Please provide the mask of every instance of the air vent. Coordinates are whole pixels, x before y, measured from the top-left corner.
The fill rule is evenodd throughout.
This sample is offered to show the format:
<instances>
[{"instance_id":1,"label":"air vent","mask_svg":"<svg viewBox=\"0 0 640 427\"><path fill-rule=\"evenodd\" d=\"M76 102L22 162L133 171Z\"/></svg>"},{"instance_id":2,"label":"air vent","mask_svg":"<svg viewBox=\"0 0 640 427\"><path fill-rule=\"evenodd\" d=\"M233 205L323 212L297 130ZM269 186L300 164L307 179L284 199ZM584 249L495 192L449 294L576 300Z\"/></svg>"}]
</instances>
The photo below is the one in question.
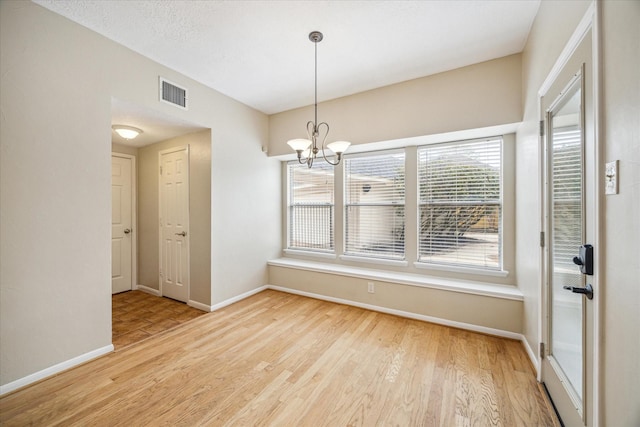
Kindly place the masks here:
<instances>
[{"instance_id":1,"label":"air vent","mask_svg":"<svg viewBox=\"0 0 640 427\"><path fill-rule=\"evenodd\" d=\"M187 89L180 87L173 83L161 77L160 76L159 82L160 96L160 100L162 101L187 110Z\"/></svg>"}]
</instances>

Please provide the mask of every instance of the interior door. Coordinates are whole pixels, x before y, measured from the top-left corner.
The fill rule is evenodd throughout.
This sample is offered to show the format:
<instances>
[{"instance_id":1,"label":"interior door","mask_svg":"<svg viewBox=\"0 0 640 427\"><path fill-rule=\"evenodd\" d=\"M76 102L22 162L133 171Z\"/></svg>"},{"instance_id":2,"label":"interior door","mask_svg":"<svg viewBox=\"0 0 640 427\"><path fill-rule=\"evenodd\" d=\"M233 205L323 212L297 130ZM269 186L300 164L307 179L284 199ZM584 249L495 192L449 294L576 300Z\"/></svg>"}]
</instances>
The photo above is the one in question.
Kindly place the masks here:
<instances>
[{"instance_id":1,"label":"interior door","mask_svg":"<svg viewBox=\"0 0 640 427\"><path fill-rule=\"evenodd\" d=\"M162 151L159 155L160 159L160 216L159 220L160 228L160 279L162 295L187 303L189 296L189 166L188 147L181 147L176 149Z\"/></svg>"},{"instance_id":2,"label":"interior door","mask_svg":"<svg viewBox=\"0 0 640 427\"><path fill-rule=\"evenodd\" d=\"M587 250L580 251L580 247L594 240L596 231L594 226L595 164L594 117L591 69L591 31L589 31L567 62L541 101L545 122L545 215L547 242L545 252L543 330L545 352L541 365L541 377L565 426L593 425L592 414L593 349L594 343L592 294L588 289L597 288L592 271L587 271L587 264L593 260L587 260Z\"/></svg>"},{"instance_id":3,"label":"interior door","mask_svg":"<svg viewBox=\"0 0 640 427\"><path fill-rule=\"evenodd\" d=\"M133 245L132 212L132 159L118 156L112 154L112 294L132 290L132 249Z\"/></svg>"}]
</instances>

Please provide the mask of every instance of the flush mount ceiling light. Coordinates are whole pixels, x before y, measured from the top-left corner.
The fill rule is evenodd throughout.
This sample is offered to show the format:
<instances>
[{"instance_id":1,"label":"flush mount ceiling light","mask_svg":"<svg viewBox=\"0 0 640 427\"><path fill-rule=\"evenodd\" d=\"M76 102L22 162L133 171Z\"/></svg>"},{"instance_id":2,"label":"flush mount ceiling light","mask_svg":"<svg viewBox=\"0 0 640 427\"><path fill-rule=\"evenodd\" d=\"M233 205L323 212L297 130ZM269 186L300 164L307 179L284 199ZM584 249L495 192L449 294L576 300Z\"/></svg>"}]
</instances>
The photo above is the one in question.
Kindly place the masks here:
<instances>
[{"instance_id":1,"label":"flush mount ceiling light","mask_svg":"<svg viewBox=\"0 0 640 427\"><path fill-rule=\"evenodd\" d=\"M319 152L322 151L322 156L326 162L334 166L339 164L343 153L348 149L350 142L344 141L337 141L326 145L328 149L336 153L337 159L335 163L326 158L325 151L325 143L329 130L329 126L326 122L318 123L317 112L318 108L317 101L317 45L323 38L323 34L318 31L314 31L309 34L309 39L314 43L315 57L315 76L314 109L315 113L314 120L307 123L307 139L292 139L287 142L290 147L296 151L299 163L304 164L311 168L314 160ZM318 139L321 139L320 148L318 146ZM321 128L324 134L321 137Z\"/></svg>"},{"instance_id":2,"label":"flush mount ceiling light","mask_svg":"<svg viewBox=\"0 0 640 427\"><path fill-rule=\"evenodd\" d=\"M136 138L140 134L144 132L142 130L134 127L122 125L113 125L111 128L123 138L129 140Z\"/></svg>"}]
</instances>

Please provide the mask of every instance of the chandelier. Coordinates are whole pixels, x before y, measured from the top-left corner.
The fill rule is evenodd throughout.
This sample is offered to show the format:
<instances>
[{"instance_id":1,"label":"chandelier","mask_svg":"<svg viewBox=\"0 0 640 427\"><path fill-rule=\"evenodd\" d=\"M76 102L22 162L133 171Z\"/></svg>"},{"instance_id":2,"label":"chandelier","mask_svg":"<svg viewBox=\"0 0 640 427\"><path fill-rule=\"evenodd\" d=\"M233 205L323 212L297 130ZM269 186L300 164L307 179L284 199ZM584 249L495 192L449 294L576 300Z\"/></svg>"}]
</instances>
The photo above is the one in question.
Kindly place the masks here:
<instances>
[{"instance_id":1,"label":"chandelier","mask_svg":"<svg viewBox=\"0 0 640 427\"><path fill-rule=\"evenodd\" d=\"M317 45L323 38L323 34L318 31L314 31L309 34L309 39L314 43L315 55L315 80L314 105L315 113L314 120L307 122L307 139L301 138L289 140L287 143L292 149L296 151L298 160L300 164L306 164L310 169L319 152L322 152L323 159L328 163L335 166L339 164L343 153L348 149L350 142L344 141L338 141L327 144L327 148L336 154L337 160L335 163L329 160L325 153L325 143L329 130L329 125L325 122L318 123L317 86ZM320 140L320 147L318 147L318 140Z\"/></svg>"}]
</instances>

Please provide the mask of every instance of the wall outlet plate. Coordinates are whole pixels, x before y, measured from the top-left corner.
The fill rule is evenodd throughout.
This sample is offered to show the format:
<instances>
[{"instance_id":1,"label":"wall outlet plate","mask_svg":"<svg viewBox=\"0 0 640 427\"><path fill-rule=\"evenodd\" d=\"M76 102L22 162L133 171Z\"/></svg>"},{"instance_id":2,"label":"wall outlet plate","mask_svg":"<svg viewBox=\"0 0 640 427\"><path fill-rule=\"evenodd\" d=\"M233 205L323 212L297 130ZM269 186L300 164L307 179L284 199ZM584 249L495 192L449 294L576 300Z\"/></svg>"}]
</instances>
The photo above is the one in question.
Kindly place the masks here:
<instances>
[{"instance_id":1,"label":"wall outlet plate","mask_svg":"<svg viewBox=\"0 0 640 427\"><path fill-rule=\"evenodd\" d=\"M368 293L375 293L375 286L373 282L368 282Z\"/></svg>"},{"instance_id":2,"label":"wall outlet plate","mask_svg":"<svg viewBox=\"0 0 640 427\"><path fill-rule=\"evenodd\" d=\"M620 161L616 160L611 162L606 163L605 168L605 194L609 195L618 194L618 180L618 162Z\"/></svg>"}]
</instances>

